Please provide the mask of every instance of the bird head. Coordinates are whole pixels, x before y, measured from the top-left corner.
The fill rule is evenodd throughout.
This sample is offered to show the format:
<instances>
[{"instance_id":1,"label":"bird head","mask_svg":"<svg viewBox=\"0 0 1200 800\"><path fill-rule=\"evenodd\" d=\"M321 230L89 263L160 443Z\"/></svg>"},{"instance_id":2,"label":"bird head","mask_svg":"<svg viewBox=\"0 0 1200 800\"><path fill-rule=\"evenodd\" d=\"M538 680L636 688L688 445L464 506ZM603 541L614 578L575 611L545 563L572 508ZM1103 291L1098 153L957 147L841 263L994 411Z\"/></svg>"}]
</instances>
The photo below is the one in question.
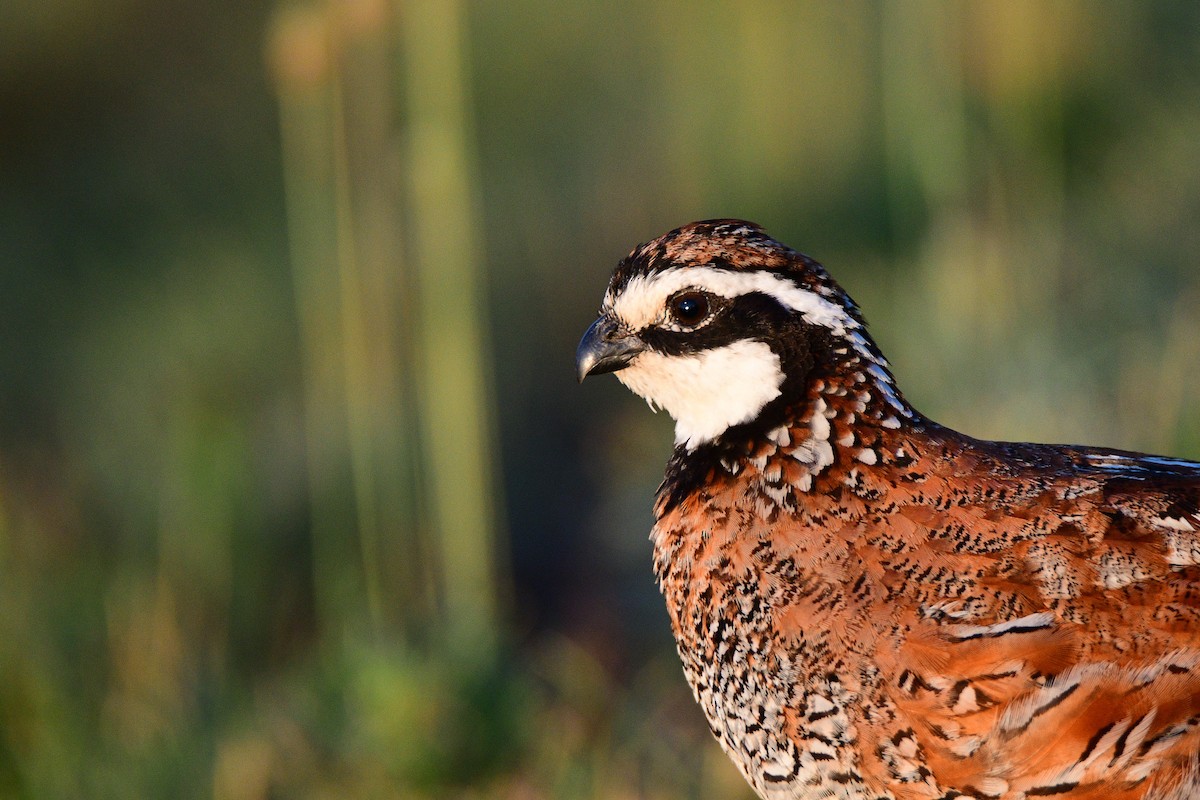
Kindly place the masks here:
<instances>
[{"instance_id":1,"label":"bird head","mask_svg":"<svg viewBox=\"0 0 1200 800\"><path fill-rule=\"evenodd\" d=\"M821 265L771 238L758 225L738 220L712 220L688 224L636 248L618 264L604 297L600 314L581 340L576 358L579 379L609 371L652 406L666 409L676 421L675 445L692 450L747 426L780 424L790 409L803 400L813 382L831 370L854 365L873 366L897 398L885 360L868 335L859 309Z\"/></svg>"}]
</instances>

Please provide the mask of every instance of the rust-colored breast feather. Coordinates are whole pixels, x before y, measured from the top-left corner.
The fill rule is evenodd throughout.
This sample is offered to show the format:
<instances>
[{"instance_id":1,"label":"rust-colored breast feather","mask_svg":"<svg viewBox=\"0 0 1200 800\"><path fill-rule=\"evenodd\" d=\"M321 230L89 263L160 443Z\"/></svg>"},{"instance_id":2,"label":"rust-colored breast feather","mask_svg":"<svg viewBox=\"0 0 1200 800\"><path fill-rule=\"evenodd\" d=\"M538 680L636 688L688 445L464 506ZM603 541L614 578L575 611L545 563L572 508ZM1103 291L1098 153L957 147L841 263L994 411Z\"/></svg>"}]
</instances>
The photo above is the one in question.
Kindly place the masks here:
<instances>
[{"instance_id":1,"label":"rust-colored breast feather","mask_svg":"<svg viewBox=\"0 0 1200 800\"><path fill-rule=\"evenodd\" d=\"M1082 448L980 442L934 425L869 426L817 395L800 420L737 459L713 466L692 492L672 495L672 477L663 487L655 531L656 563L687 675L722 744L763 797L807 797L796 786L832 783L830 796L892 796L898 798L1180 798L1200 796L1200 539L1196 536L1200 475L1195 465ZM824 460L813 458L821 434L830 445ZM828 422L812 425L814 403Z\"/></svg>"}]
</instances>

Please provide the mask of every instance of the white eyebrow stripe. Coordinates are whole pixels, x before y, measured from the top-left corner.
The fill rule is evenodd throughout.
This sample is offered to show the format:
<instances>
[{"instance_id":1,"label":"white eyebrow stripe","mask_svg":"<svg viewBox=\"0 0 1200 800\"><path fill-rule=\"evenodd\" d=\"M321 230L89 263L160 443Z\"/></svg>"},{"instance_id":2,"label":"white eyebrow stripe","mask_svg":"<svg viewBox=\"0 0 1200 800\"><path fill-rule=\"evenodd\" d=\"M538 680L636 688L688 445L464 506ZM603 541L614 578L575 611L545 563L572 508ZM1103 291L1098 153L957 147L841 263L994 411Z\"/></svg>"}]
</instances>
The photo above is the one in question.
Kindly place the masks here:
<instances>
[{"instance_id":1,"label":"white eyebrow stripe","mask_svg":"<svg viewBox=\"0 0 1200 800\"><path fill-rule=\"evenodd\" d=\"M840 305L774 274L764 271L735 272L718 268L693 266L669 269L649 276L634 276L615 298L610 291L605 297L604 306L609 309L632 330L637 331L661 321L667 298L684 288L695 288L726 298L732 298L756 292L770 296L787 308L802 314L809 323L824 326L839 334L862 327Z\"/></svg>"}]
</instances>

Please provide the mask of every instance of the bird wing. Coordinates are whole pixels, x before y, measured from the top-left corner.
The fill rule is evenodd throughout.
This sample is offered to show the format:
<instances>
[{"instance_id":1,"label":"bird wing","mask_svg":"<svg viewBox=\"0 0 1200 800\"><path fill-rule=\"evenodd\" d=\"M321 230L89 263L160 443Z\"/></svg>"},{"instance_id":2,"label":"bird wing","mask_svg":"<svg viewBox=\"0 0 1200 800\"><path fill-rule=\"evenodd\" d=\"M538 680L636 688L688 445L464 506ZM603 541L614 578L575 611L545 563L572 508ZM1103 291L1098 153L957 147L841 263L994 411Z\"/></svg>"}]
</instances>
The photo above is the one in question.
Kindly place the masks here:
<instances>
[{"instance_id":1,"label":"bird wing","mask_svg":"<svg viewBox=\"0 0 1200 800\"><path fill-rule=\"evenodd\" d=\"M891 494L895 499L881 542L864 541L860 559L874 567L881 591L875 617L884 623L877 659L886 675L881 700L900 711L897 725L867 728L880 776L907 784L913 797L938 797L948 789L980 797L1144 798L1193 797L1200 789L1200 464L1095 450L1012 445L989 464L990 454L958 455L956 475L929 475ZM963 503L947 503L938 481L952 480ZM964 475L982 476L975 485L964 484Z\"/></svg>"}]
</instances>

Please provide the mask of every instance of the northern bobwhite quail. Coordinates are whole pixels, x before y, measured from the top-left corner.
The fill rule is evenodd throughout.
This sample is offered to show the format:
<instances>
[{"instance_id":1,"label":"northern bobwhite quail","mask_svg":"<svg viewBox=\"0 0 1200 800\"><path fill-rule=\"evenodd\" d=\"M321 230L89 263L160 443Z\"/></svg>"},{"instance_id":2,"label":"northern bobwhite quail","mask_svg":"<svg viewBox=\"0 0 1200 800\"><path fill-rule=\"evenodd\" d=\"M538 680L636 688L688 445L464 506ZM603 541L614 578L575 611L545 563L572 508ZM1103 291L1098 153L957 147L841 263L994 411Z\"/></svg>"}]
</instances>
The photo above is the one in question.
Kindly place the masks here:
<instances>
[{"instance_id":1,"label":"northern bobwhite quail","mask_svg":"<svg viewBox=\"0 0 1200 800\"><path fill-rule=\"evenodd\" d=\"M982 441L939 426L906 402L855 304L819 264L779 243L750 222L718 220L689 224L637 248L620 263L576 356L579 377L607 372L676 419L675 447L655 504L654 563L688 681L721 745L762 798L940 798L1171 799L1200 797L1200 463L1087 447Z\"/></svg>"}]
</instances>

